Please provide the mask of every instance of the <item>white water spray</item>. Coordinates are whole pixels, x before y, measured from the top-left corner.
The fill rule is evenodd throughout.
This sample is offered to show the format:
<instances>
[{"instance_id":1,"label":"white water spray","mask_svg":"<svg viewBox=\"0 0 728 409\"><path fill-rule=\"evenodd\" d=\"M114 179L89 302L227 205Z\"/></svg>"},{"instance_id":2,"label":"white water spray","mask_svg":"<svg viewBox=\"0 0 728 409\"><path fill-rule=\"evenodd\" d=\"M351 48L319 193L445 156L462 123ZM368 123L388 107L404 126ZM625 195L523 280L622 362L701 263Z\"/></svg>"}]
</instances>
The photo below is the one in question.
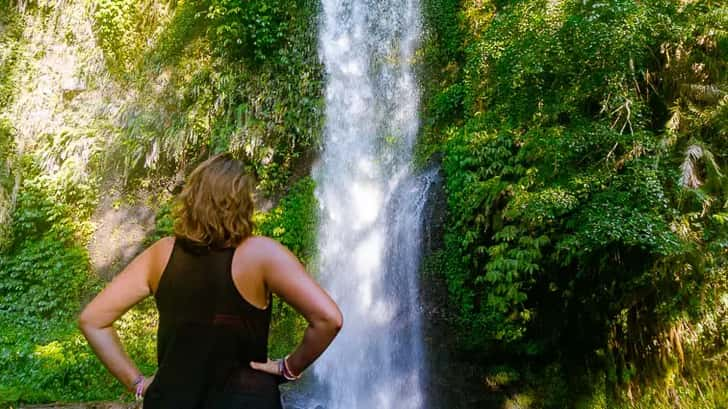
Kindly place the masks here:
<instances>
[{"instance_id":1,"label":"white water spray","mask_svg":"<svg viewBox=\"0 0 728 409\"><path fill-rule=\"evenodd\" d=\"M418 276L421 236L421 212L434 171L415 176L411 167L412 150L419 126L418 110L419 96L412 65L421 29L419 3L415 0L323 0L320 49L327 73L325 143L323 153L313 172L317 183L316 194L321 205L319 239L319 274L324 286L342 308L345 327L314 368L317 380L314 405L329 409L421 409L426 407L423 391L424 361L421 328Z\"/></svg>"}]
</instances>

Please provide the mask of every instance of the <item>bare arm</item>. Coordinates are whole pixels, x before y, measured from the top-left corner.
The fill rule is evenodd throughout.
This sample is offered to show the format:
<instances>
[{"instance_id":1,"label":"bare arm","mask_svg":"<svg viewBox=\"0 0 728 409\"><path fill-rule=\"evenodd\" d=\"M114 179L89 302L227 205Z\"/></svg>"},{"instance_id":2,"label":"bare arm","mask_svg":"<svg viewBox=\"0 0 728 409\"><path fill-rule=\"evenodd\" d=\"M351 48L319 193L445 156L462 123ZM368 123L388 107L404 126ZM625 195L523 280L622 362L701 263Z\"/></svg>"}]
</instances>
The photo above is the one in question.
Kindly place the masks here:
<instances>
[{"instance_id":1,"label":"bare arm","mask_svg":"<svg viewBox=\"0 0 728 409\"><path fill-rule=\"evenodd\" d=\"M304 333L304 337L299 345L287 360L289 367L293 373L299 374L315 361L320 356L333 340L343 325L343 317L337 305L325 291L312 279L298 260L287 248L274 240L266 238L262 238L266 256L262 263L264 272L263 277L267 287L289 304L305 318L309 324ZM266 364L251 363L254 368L277 374L275 364L270 361Z\"/></svg>"},{"instance_id":2,"label":"bare arm","mask_svg":"<svg viewBox=\"0 0 728 409\"><path fill-rule=\"evenodd\" d=\"M136 366L126 353L112 324L132 307L152 293L152 287L150 278L159 276L166 260L163 255L168 255L173 242L173 238L165 238L155 243L139 255L106 286L85 308L79 316L78 325L95 353L111 373L129 389L140 373Z\"/></svg>"}]
</instances>

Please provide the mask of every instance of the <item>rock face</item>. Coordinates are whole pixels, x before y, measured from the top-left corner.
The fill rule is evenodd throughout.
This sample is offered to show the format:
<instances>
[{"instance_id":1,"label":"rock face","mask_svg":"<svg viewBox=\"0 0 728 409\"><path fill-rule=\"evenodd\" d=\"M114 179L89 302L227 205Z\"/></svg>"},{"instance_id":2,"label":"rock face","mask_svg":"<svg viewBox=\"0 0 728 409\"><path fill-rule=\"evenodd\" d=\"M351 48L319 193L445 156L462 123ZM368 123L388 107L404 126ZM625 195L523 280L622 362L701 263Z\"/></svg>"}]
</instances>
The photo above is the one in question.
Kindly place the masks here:
<instances>
[{"instance_id":1,"label":"rock face","mask_svg":"<svg viewBox=\"0 0 728 409\"><path fill-rule=\"evenodd\" d=\"M63 79L61 87L64 100L69 101L82 92L86 90L86 85L84 81L76 77L71 77L69 78L65 78Z\"/></svg>"},{"instance_id":2,"label":"rock face","mask_svg":"<svg viewBox=\"0 0 728 409\"><path fill-rule=\"evenodd\" d=\"M142 245L144 240L153 230L155 226L155 208L147 199L148 193L141 193L131 202L124 198L124 193L108 189L102 196L93 217L96 229L88 246L90 260L94 271L103 279L110 280L143 249Z\"/></svg>"},{"instance_id":3,"label":"rock face","mask_svg":"<svg viewBox=\"0 0 728 409\"><path fill-rule=\"evenodd\" d=\"M447 202L444 187L444 177L440 168L439 162L440 158L436 156L427 167L438 167L438 176L430 188L425 206L423 210L423 256L427 256L432 254L443 247L443 239L447 214Z\"/></svg>"},{"instance_id":4,"label":"rock face","mask_svg":"<svg viewBox=\"0 0 728 409\"><path fill-rule=\"evenodd\" d=\"M489 393L485 384L485 374L483 368L470 360L457 349L456 340L452 330L455 323L455 309L448 302L447 284L443 272L427 264L427 260L443 248L447 217L447 200L444 188L444 177L440 174L429 190L429 194L423 214L423 261L421 281L421 294L423 314L424 333L428 359L428 409L499 409L503 407L504 398L502 394Z\"/></svg>"}]
</instances>

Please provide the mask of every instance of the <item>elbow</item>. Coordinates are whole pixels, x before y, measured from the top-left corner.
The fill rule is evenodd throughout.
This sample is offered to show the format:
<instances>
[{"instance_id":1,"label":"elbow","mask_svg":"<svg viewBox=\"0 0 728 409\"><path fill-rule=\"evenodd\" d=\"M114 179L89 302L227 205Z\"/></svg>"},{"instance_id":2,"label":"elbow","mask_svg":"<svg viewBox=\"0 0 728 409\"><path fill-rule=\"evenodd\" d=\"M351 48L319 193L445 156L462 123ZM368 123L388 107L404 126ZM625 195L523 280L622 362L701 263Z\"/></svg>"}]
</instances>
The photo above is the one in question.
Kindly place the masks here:
<instances>
[{"instance_id":1,"label":"elbow","mask_svg":"<svg viewBox=\"0 0 728 409\"><path fill-rule=\"evenodd\" d=\"M88 326L88 322L86 318L85 318L82 313L78 318L77 321L77 326L81 331L81 332L85 333L85 330Z\"/></svg>"},{"instance_id":2,"label":"elbow","mask_svg":"<svg viewBox=\"0 0 728 409\"><path fill-rule=\"evenodd\" d=\"M343 316L338 308L333 308L331 311L323 312L309 321L310 325L331 335L333 339L336 336L343 326Z\"/></svg>"},{"instance_id":3,"label":"elbow","mask_svg":"<svg viewBox=\"0 0 728 409\"><path fill-rule=\"evenodd\" d=\"M328 318L328 322L334 333L337 334L342 329L343 325L343 315L340 310L336 308L335 312L331 314Z\"/></svg>"},{"instance_id":4,"label":"elbow","mask_svg":"<svg viewBox=\"0 0 728 409\"><path fill-rule=\"evenodd\" d=\"M89 330L92 326L92 321L86 309L79 314L79 315L77 319L77 326L84 335L88 333Z\"/></svg>"}]
</instances>

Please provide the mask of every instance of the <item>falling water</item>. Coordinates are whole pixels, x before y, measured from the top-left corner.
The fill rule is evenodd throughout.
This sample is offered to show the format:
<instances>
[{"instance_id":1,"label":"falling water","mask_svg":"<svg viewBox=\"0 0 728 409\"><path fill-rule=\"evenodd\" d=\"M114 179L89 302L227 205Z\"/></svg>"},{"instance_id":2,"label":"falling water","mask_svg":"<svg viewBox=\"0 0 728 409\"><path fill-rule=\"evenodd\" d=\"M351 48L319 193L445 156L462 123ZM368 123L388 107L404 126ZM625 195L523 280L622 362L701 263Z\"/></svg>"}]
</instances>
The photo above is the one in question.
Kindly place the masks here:
<instances>
[{"instance_id":1,"label":"falling water","mask_svg":"<svg viewBox=\"0 0 728 409\"><path fill-rule=\"evenodd\" d=\"M416 175L411 166L413 145L419 126L418 109L419 95L412 64L421 28L418 0L323 0L320 34L320 50L327 72L325 142L323 154L314 169L321 214L319 236L319 274L324 286L342 308L345 326L332 346L316 364L314 372L318 381L315 404L327 409L354 409L425 408L426 404L423 388L424 364L418 283L421 213L428 187L434 176L433 170Z\"/></svg>"}]
</instances>

